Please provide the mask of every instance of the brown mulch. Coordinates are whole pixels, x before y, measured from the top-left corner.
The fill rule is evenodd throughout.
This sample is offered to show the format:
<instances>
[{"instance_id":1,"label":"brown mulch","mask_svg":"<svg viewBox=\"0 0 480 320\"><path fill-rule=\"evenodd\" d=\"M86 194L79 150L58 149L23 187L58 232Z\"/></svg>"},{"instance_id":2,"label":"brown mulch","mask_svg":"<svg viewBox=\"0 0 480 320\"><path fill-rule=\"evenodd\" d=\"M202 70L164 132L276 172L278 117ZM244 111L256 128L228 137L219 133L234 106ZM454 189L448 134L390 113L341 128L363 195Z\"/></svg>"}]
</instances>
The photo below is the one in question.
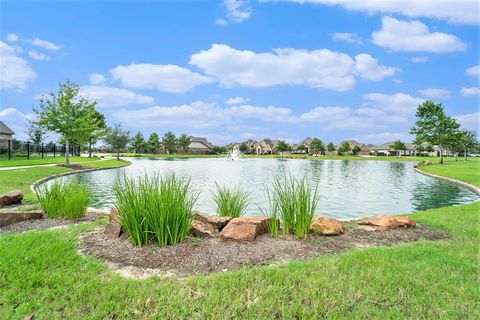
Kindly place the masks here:
<instances>
[{"instance_id":1,"label":"brown mulch","mask_svg":"<svg viewBox=\"0 0 480 320\"><path fill-rule=\"evenodd\" d=\"M89 209L84 217L75 219L51 219L43 213L42 219L34 220L29 220L16 223L8 226L0 227L0 235L3 234L25 232L25 231L36 230L48 229L56 227L62 227L74 224L94 221L101 217L107 216L106 214L100 210L91 210Z\"/></svg>"},{"instance_id":2,"label":"brown mulch","mask_svg":"<svg viewBox=\"0 0 480 320\"><path fill-rule=\"evenodd\" d=\"M81 165L77 163L73 163L68 165L66 164L57 164L56 166L69 168L73 170L82 170L86 168Z\"/></svg>"},{"instance_id":3,"label":"brown mulch","mask_svg":"<svg viewBox=\"0 0 480 320\"><path fill-rule=\"evenodd\" d=\"M320 236L312 235L306 240L298 240L293 236L273 238L268 235L259 236L254 243L225 242L217 238L204 239L189 237L182 243L162 248L155 244L151 244L140 247L134 247L126 238L112 239L105 236L102 228L87 234L83 237L80 251L97 257L118 268L154 269L180 277L195 274L207 274L217 272L228 271L258 265L266 265L278 262L297 259L308 260L328 254L336 254L349 250L370 247L391 245L421 240L435 240L448 239L449 235L445 231L434 230L424 225L418 225L414 228L391 229L386 231L370 232L358 229L353 222L344 223L345 234L337 236Z\"/></svg>"}]
</instances>

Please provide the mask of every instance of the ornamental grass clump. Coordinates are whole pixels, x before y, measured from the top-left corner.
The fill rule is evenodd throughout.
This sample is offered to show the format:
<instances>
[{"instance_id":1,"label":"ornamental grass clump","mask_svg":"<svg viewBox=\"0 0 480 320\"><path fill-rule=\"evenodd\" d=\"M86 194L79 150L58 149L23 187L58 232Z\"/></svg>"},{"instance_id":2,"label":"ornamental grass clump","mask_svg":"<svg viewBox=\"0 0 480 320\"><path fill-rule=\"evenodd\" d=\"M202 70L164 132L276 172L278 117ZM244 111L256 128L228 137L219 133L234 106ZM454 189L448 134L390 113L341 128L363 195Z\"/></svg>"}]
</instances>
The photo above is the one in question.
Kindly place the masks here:
<instances>
[{"instance_id":1,"label":"ornamental grass clump","mask_svg":"<svg viewBox=\"0 0 480 320\"><path fill-rule=\"evenodd\" d=\"M36 188L36 194L42 209L48 216L50 218L73 219L83 217L90 202L90 197L88 189L86 185L77 180L73 180L68 182L64 182L59 180L55 180L50 184L44 184Z\"/></svg>"},{"instance_id":2,"label":"ornamental grass clump","mask_svg":"<svg viewBox=\"0 0 480 320\"><path fill-rule=\"evenodd\" d=\"M250 194L242 189L239 185L232 190L231 190L226 187L222 187L217 184L217 189L213 196L214 201L216 205L216 212L221 216L226 216L230 217L235 218L242 216L245 212L249 204L249 200Z\"/></svg>"},{"instance_id":3,"label":"ornamental grass clump","mask_svg":"<svg viewBox=\"0 0 480 320\"><path fill-rule=\"evenodd\" d=\"M190 191L190 182L181 180L174 175L163 177L158 175L151 177L146 176L135 179L124 176L115 182L113 188L117 201L116 206L122 227L134 245L140 246L147 243L154 242L163 247L171 244L175 244L185 239L191 227L191 213L198 196Z\"/></svg>"},{"instance_id":4,"label":"ornamental grass clump","mask_svg":"<svg viewBox=\"0 0 480 320\"><path fill-rule=\"evenodd\" d=\"M267 194L271 209L269 216L272 218L269 223L269 231L272 236L277 237L278 235L279 219L281 222L282 230L284 235L292 233L298 238L305 238L308 232L309 227L315 212L319 199L318 184L313 187L306 178L298 179L291 175L287 175L283 177L275 176L272 188L267 188Z\"/></svg>"}]
</instances>

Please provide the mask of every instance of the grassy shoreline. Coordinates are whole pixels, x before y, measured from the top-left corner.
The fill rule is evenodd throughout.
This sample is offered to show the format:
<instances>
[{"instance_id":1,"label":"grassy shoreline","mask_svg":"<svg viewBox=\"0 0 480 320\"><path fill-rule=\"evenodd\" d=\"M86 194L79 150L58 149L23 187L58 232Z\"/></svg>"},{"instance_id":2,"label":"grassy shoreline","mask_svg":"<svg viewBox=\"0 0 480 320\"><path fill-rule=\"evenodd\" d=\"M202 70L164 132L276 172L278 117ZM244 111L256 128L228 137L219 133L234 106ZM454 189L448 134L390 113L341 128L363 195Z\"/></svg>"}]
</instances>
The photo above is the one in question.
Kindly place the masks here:
<instances>
[{"instance_id":1,"label":"grassy shoreline","mask_svg":"<svg viewBox=\"0 0 480 320\"><path fill-rule=\"evenodd\" d=\"M27 166L37 165L56 164L61 164L65 162L65 157L60 156L54 157L51 156L43 158L24 159L0 160L0 167L6 167ZM74 156L76 157L70 157L70 163L83 163L93 161L98 161L101 159L98 157L94 157L90 158L86 157L80 157Z\"/></svg>"},{"instance_id":2,"label":"grassy shoreline","mask_svg":"<svg viewBox=\"0 0 480 320\"><path fill-rule=\"evenodd\" d=\"M246 268L238 271L201 276L193 276L183 280L152 278L145 280L127 280L112 272L100 261L90 256L84 257L77 253L78 237L104 222L73 226L66 229L30 232L0 236L0 318L19 319L32 315L39 319L48 318L94 319L103 318L160 318L165 319L200 318L237 319L306 318L349 318L362 319L417 318L474 319L480 316L479 250L480 234L480 202L467 205L441 208L414 213L411 217L432 227L447 230L453 237L447 241L422 241L401 245L354 250L336 256L328 256L310 261L295 261L264 267ZM474 178L470 178L470 170L461 166L466 162L441 166L434 165L420 168L459 180L466 179L479 187L480 162L472 161Z\"/></svg>"}]
</instances>

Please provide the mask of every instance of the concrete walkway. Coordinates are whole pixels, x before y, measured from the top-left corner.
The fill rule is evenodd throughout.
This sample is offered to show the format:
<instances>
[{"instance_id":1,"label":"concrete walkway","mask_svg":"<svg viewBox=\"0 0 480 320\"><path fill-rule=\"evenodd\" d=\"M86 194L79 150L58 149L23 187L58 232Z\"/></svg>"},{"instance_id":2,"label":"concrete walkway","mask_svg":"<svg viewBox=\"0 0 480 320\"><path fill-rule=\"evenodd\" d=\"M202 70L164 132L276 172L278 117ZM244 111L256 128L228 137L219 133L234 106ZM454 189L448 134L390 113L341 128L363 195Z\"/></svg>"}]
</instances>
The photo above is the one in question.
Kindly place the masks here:
<instances>
[{"instance_id":1,"label":"concrete walkway","mask_svg":"<svg viewBox=\"0 0 480 320\"><path fill-rule=\"evenodd\" d=\"M39 167L50 167L58 165L63 163L55 163L53 164L42 164L36 165L22 166L4 167L0 167L0 171L12 170L23 169ZM101 158L103 159L93 161L81 162L71 162L71 164L75 164L90 163L108 160L111 158Z\"/></svg>"}]
</instances>

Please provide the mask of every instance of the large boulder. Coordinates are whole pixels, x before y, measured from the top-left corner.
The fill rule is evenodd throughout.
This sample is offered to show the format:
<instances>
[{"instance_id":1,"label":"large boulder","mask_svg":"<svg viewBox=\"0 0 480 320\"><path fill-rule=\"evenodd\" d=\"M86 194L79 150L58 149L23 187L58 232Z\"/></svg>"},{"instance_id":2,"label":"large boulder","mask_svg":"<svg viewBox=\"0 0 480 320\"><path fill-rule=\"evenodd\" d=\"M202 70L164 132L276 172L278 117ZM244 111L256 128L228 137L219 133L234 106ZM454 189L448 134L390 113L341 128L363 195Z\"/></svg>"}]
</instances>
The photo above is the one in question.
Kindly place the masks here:
<instances>
[{"instance_id":1,"label":"large boulder","mask_svg":"<svg viewBox=\"0 0 480 320\"><path fill-rule=\"evenodd\" d=\"M11 191L4 194L0 195L0 207L10 205L16 204L20 204L22 201L24 196L23 192L19 190L14 190L16 191Z\"/></svg>"},{"instance_id":2,"label":"large boulder","mask_svg":"<svg viewBox=\"0 0 480 320\"><path fill-rule=\"evenodd\" d=\"M20 222L28 220L41 219L43 216L42 211L26 211L22 212L0 212L0 227L8 226L9 225Z\"/></svg>"},{"instance_id":3,"label":"large boulder","mask_svg":"<svg viewBox=\"0 0 480 320\"><path fill-rule=\"evenodd\" d=\"M220 234L220 238L225 241L251 242L255 240L257 236L268 232L268 222L272 219L268 217L256 216L250 216L248 217L241 217L232 219L223 229Z\"/></svg>"},{"instance_id":4,"label":"large boulder","mask_svg":"<svg viewBox=\"0 0 480 320\"><path fill-rule=\"evenodd\" d=\"M335 219L330 218L326 217L314 217L310 225L310 230L316 233L324 235L338 235L344 232L342 226L341 222Z\"/></svg>"},{"instance_id":5,"label":"large boulder","mask_svg":"<svg viewBox=\"0 0 480 320\"><path fill-rule=\"evenodd\" d=\"M229 217L223 217L216 215L212 215L212 216L198 212L199 211L196 211L192 212L192 221L198 221L202 222L206 224L212 224L216 230L221 231L228 223L233 218Z\"/></svg>"},{"instance_id":6,"label":"large boulder","mask_svg":"<svg viewBox=\"0 0 480 320\"><path fill-rule=\"evenodd\" d=\"M363 218L358 220L356 224L359 224L359 228L368 231L383 231L389 229L402 227L406 228L408 227L412 227L416 226L416 222L410 218L406 216L395 216L383 215L379 215L369 218Z\"/></svg>"},{"instance_id":7,"label":"large boulder","mask_svg":"<svg viewBox=\"0 0 480 320\"><path fill-rule=\"evenodd\" d=\"M207 222L207 223L200 221L193 221L192 224L192 228L190 229L190 233L192 236L204 238L211 237L215 237L216 233L216 230L213 224Z\"/></svg>"}]
</instances>

